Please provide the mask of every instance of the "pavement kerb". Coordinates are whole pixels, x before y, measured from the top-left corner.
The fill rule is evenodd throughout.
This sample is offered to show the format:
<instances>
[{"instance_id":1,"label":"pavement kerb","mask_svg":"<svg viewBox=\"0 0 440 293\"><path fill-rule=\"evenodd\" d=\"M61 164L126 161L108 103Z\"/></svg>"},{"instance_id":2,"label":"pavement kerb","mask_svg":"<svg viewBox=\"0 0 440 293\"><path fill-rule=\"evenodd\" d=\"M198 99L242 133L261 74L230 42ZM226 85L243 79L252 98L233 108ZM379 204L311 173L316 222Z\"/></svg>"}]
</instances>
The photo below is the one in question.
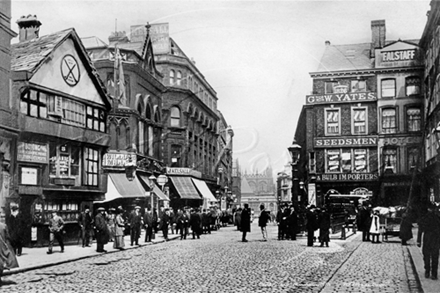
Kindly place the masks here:
<instances>
[{"instance_id":1,"label":"pavement kerb","mask_svg":"<svg viewBox=\"0 0 440 293\"><path fill-rule=\"evenodd\" d=\"M41 264L25 267L20 267L9 270L4 270L2 276L11 275L38 269L45 268L65 263L67 263L84 259L101 256L107 254L117 253L128 250L135 249L146 246L154 245L168 241L174 240L180 237L179 235L170 235L167 240L163 239L153 240L152 242L140 244L136 246L129 246L122 250L114 250L108 251L104 254L102 253L94 252L91 254L78 257L73 256L67 259L56 261L49 263ZM28 248L31 249L33 248Z\"/></svg>"}]
</instances>

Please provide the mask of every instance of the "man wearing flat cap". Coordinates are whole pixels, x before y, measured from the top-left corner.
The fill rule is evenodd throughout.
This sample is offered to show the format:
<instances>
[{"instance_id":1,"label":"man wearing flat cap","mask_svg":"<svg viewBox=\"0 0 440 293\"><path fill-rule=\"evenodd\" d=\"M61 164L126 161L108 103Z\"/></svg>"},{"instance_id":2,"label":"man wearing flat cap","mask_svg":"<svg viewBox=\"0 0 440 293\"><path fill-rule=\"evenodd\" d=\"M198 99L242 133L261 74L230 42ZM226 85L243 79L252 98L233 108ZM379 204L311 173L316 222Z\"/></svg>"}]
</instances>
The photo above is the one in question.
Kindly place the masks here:
<instances>
[{"instance_id":1,"label":"man wearing flat cap","mask_svg":"<svg viewBox=\"0 0 440 293\"><path fill-rule=\"evenodd\" d=\"M133 246L133 242L135 245L139 245L138 241L140 237L142 225L143 225L143 221L142 216L140 212L141 207L139 206L135 206L129 217L130 230L130 234L131 246Z\"/></svg>"},{"instance_id":2,"label":"man wearing flat cap","mask_svg":"<svg viewBox=\"0 0 440 293\"><path fill-rule=\"evenodd\" d=\"M109 239L109 232L107 222L104 215L105 211L106 210L102 207L101 207L97 209L97 214L95 218L95 228L96 234L97 248L96 252L102 252L104 253L108 251L104 250L104 245L108 243Z\"/></svg>"}]
</instances>

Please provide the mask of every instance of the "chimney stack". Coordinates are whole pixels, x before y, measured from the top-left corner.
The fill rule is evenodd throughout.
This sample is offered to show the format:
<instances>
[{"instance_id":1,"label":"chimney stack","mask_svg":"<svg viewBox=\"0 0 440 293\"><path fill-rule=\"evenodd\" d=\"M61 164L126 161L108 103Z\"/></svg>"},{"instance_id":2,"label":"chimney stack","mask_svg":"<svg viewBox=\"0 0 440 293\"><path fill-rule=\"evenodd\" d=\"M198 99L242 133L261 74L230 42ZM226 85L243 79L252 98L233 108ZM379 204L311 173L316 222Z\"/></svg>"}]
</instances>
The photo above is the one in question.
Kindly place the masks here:
<instances>
[{"instance_id":1,"label":"chimney stack","mask_svg":"<svg viewBox=\"0 0 440 293\"><path fill-rule=\"evenodd\" d=\"M328 39L326 42L325 40L325 45L328 46L332 45L331 44L331 43Z\"/></svg>"},{"instance_id":2,"label":"chimney stack","mask_svg":"<svg viewBox=\"0 0 440 293\"><path fill-rule=\"evenodd\" d=\"M385 20L375 20L371 22L372 38L370 56L374 58L374 50L378 48L383 48L385 45L386 37L386 33Z\"/></svg>"},{"instance_id":3,"label":"chimney stack","mask_svg":"<svg viewBox=\"0 0 440 293\"><path fill-rule=\"evenodd\" d=\"M21 42L31 40L39 37L39 30L42 23L38 20L36 15L30 15L26 16L22 16L16 23L18 24L19 28L19 42Z\"/></svg>"}]
</instances>

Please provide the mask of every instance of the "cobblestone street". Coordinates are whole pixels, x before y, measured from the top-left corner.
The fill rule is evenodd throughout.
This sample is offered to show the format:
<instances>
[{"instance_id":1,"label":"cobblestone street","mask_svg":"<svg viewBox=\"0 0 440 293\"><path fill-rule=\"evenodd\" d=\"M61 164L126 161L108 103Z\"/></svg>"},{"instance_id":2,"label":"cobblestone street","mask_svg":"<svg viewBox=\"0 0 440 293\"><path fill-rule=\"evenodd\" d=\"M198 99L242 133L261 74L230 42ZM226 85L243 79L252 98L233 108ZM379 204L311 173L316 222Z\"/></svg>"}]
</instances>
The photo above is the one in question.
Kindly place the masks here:
<instances>
[{"instance_id":1,"label":"cobblestone street","mask_svg":"<svg viewBox=\"0 0 440 293\"><path fill-rule=\"evenodd\" d=\"M411 280L412 271L407 271L407 260L404 249L397 241L379 244L361 242L358 234L344 241L331 239L330 247L307 247L305 237L301 237L296 241L276 241L277 227L271 224L268 228L270 241L264 242L255 222L246 244L240 241L242 235L231 226L215 231L209 235L202 235L201 240L193 240L191 235L186 241L175 240L155 245L90 258L42 269L7 276L3 279L9 284L0 289L5 292L413 292L408 287L408 275Z\"/></svg>"}]
</instances>

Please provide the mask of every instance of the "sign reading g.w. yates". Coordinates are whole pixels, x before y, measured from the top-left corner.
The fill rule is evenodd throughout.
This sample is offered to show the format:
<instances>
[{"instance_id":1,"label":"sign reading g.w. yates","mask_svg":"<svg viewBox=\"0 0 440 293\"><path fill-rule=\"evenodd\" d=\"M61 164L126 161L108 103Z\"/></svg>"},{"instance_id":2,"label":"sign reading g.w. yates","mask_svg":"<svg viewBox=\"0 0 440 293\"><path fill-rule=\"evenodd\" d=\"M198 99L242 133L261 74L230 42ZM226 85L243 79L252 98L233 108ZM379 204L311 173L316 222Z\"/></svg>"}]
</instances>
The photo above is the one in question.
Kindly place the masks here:
<instances>
[{"instance_id":1,"label":"sign reading g.w. yates","mask_svg":"<svg viewBox=\"0 0 440 293\"><path fill-rule=\"evenodd\" d=\"M306 95L306 104L317 104L338 103L364 102L374 101L377 100L377 96L375 92L355 92L351 93L340 93L320 95Z\"/></svg>"}]
</instances>

